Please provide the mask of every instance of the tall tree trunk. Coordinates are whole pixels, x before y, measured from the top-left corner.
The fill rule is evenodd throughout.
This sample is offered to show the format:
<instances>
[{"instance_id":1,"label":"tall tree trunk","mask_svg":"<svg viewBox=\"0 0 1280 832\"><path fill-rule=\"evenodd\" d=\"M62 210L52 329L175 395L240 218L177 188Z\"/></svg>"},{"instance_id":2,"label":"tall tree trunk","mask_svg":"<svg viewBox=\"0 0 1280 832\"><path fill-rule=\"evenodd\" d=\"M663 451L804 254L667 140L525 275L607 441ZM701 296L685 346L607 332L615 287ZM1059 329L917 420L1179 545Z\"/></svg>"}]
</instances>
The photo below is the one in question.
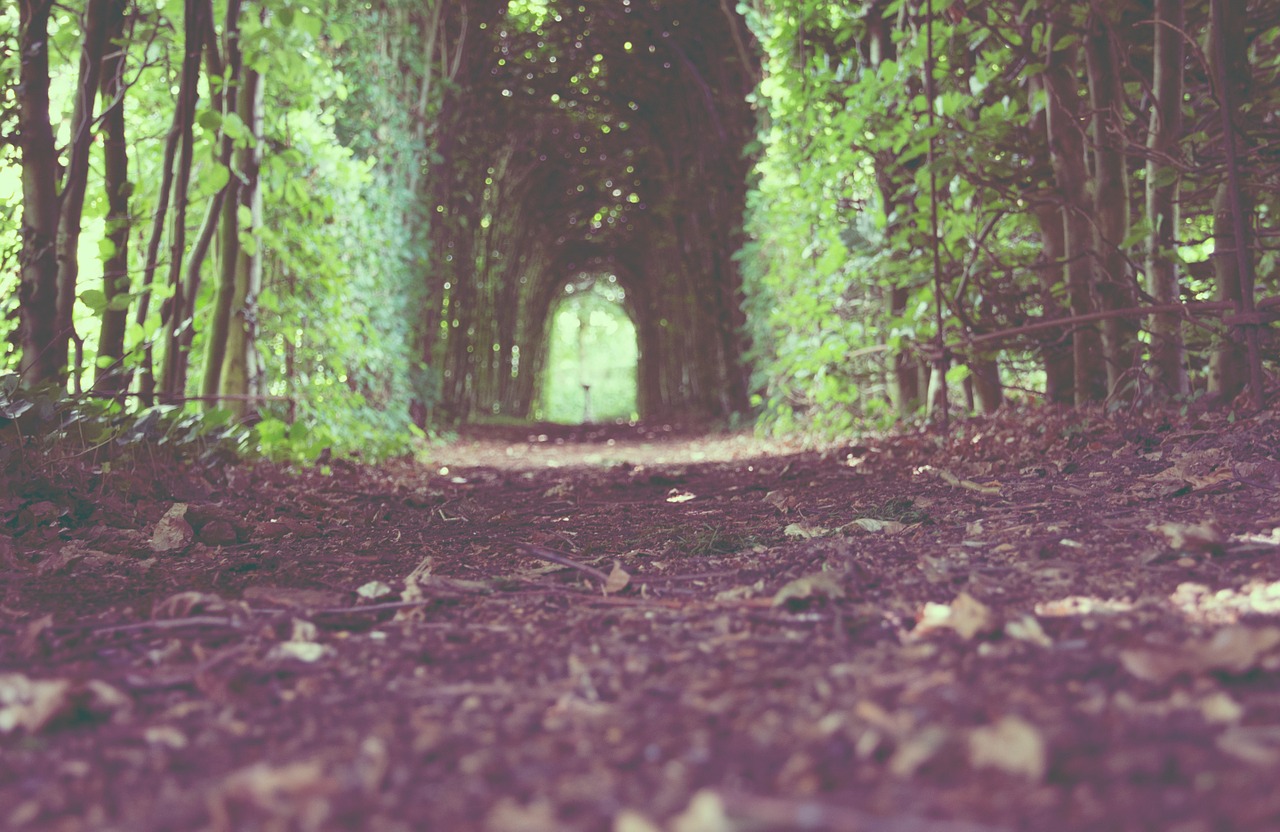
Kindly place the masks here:
<instances>
[{"instance_id":1,"label":"tall tree trunk","mask_svg":"<svg viewBox=\"0 0 1280 832\"><path fill-rule=\"evenodd\" d=\"M186 225L189 189L193 157L193 125L198 93L197 87L203 47L204 24L203 15L211 12L208 0L185 0L184 39L185 52L177 106L181 137L178 167L175 175L173 217L170 234L169 282L173 292L167 306L166 348L161 389L161 401L176 402L184 395L186 378L179 373L182 330L182 312L185 303L182 270L186 249Z\"/></svg>"},{"instance_id":2,"label":"tall tree trunk","mask_svg":"<svg viewBox=\"0 0 1280 832\"><path fill-rule=\"evenodd\" d=\"M218 282L215 293L212 316L207 334L202 393L208 405L216 404L229 329L231 323L236 271L240 247L238 210L242 173L234 168L234 140L223 130L221 154L232 171L221 204L217 268ZM223 92L224 124L233 113L238 115L240 82L243 70L240 46L240 0L228 0L228 16L224 31L225 83Z\"/></svg>"},{"instance_id":3,"label":"tall tree trunk","mask_svg":"<svg viewBox=\"0 0 1280 832\"><path fill-rule=\"evenodd\" d=\"M57 237L58 276L56 325L57 329L54 356L66 373L68 343L75 336L73 315L77 291L79 268L78 253L84 202L89 169L89 154L92 144L96 102L99 90L106 31L108 0L88 0L85 12L81 19L82 41L79 75L74 99L68 160L60 200L60 213ZM80 352L78 348L73 381L75 392L80 392L81 377Z\"/></svg>"},{"instance_id":4,"label":"tall tree trunk","mask_svg":"<svg viewBox=\"0 0 1280 832\"><path fill-rule=\"evenodd\" d=\"M1125 155L1127 141L1123 114L1124 98L1111 22L1096 8L1091 14L1085 44L1088 83L1092 108L1093 149L1095 182L1093 192L1094 242L1099 270L1096 276L1099 299L1104 310L1131 309L1136 299L1128 259L1122 247L1130 229L1129 179ZM1108 389L1115 395L1124 376L1134 366L1138 331L1137 319L1114 317L1102 321L1102 337L1105 354Z\"/></svg>"},{"instance_id":5,"label":"tall tree trunk","mask_svg":"<svg viewBox=\"0 0 1280 832\"><path fill-rule=\"evenodd\" d=\"M1222 0L1223 21L1222 38L1211 27L1207 50L1214 77L1218 78L1220 68L1224 68L1232 88L1230 97L1235 103L1248 101L1252 85L1244 23L1247 5L1246 0ZM1218 189L1213 202L1214 226L1214 265L1218 300L1237 301L1241 296L1242 283L1228 175L1224 172L1224 180ZM1243 344L1237 339L1225 339L1216 344L1210 363L1209 391L1224 399L1233 399L1244 389L1248 376L1246 352ZM1252 257L1252 223L1247 220L1254 212L1253 201L1247 193L1241 193L1246 257ZM1215 82L1214 88L1220 103L1223 99L1224 93ZM1216 47L1220 39L1226 42L1225 54ZM1238 111L1230 114L1233 122L1237 122ZM1234 136L1224 136L1223 142L1236 140Z\"/></svg>"},{"instance_id":6,"label":"tall tree trunk","mask_svg":"<svg viewBox=\"0 0 1280 832\"><path fill-rule=\"evenodd\" d=\"M128 248L131 225L129 212L130 190L124 111L124 70L127 51L125 44L125 13L129 0L109 0L106 11L106 28L107 48L103 62L100 90L104 109L102 126L104 157L104 182L108 205L106 234L112 248L104 263L104 279L103 288L106 304L101 323L94 387L102 395L119 398L124 391L127 378L123 368L124 342L128 316L129 275L128 270Z\"/></svg>"},{"instance_id":7,"label":"tall tree trunk","mask_svg":"<svg viewBox=\"0 0 1280 832\"><path fill-rule=\"evenodd\" d=\"M1179 280L1173 255L1177 242L1179 175L1177 163L1183 123L1182 115L1185 17L1182 0L1157 0L1155 12L1153 87L1154 95L1147 144L1149 150L1146 168L1146 209L1151 228L1147 243L1148 291L1158 305L1180 300ZM1153 315L1151 321L1151 369L1155 392L1162 398L1185 395L1188 391L1181 314L1173 312Z\"/></svg>"},{"instance_id":8,"label":"tall tree trunk","mask_svg":"<svg viewBox=\"0 0 1280 832\"><path fill-rule=\"evenodd\" d=\"M57 281L58 265L55 246L59 219L58 194L58 162L49 113L49 79L48 25L53 0L19 0L19 32L20 82L18 88L18 126L22 155L22 243L20 257L19 307L21 357L18 370L30 384L61 379L66 367L65 351L59 356L57 349Z\"/></svg>"},{"instance_id":9,"label":"tall tree trunk","mask_svg":"<svg viewBox=\"0 0 1280 832\"><path fill-rule=\"evenodd\" d=\"M901 418L909 416L920 407L925 386L921 383L919 362L916 357L906 350L899 350L892 355L891 361L893 380L892 391L895 408ZM869 66L874 68L896 57L896 47L892 38L895 25L891 19L890 4L881 0L876 0L869 9L866 17L868 29L866 51ZM899 207L896 197L898 185L891 171L882 166L877 169L877 183L886 217L893 216ZM910 291L907 287L892 287L887 297L887 312L892 319L904 315ZM896 230L891 224L885 231L886 238L891 238Z\"/></svg>"},{"instance_id":10,"label":"tall tree trunk","mask_svg":"<svg viewBox=\"0 0 1280 832\"><path fill-rule=\"evenodd\" d=\"M1060 299L1065 279L1065 233L1061 207L1042 201L1034 208L1040 229L1041 253L1036 266L1039 277L1041 302L1045 319L1067 317L1067 310ZM1043 337L1040 348L1046 376L1046 400L1055 404L1073 404L1075 383L1073 349L1066 328L1059 331L1051 331Z\"/></svg>"},{"instance_id":11,"label":"tall tree trunk","mask_svg":"<svg viewBox=\"0 0 1280 832\"><path fill-rule=\"evenodd\" d=\"M1061 207L1049 198L1050 194L1040 192L1034 197L1032 207L1040 230L1041 252L1035 266L1038 278L1041 308L1045 319L1065 318L1069 312L1062 300L1065 290L1065 232ZM1041 337L1040 348L1046 379L1045 395L1049 403L1071 405L1074 401L1074 363L1068 330L1050 331ZM1048 154L1048 124L1046 109L1041 107L1029 126L1026 141L1031 147L1040 175L1047 180L1052 179L1052 169ZM1043 81L1039 76L1029 79L1029 92L1035 94L1043 90ZM1048 189L1053 187L1052 182L1046 182Z\"/></svg>"},{"instance_id":12,"label":"tall tree trunk","mask_svg":"<svg viewBox=\"0 0 1280 832\"><path fill-rule=\"evenodd\" d=\"M256 303L262 284L263 260L259 235L262 223L262 198L259 177L264 119L264 86L260 72L246 68L239 93L239 115L253 137L248 145L240 148L237 153L237 168L243 180L239 193L239 204L248 211L250 218L249 234L255 239L252 246L240 246L236 263L236 277L231 304L233 317L227 332L225 355L222 363L218 394L226 397L225 406L241 417L256 407L250 397L257 395L259 380L254 357L257 322Z\"/></svg>"},{"instance_id":13,"label":"tall tree trunk","mask_svg":"<svg viewBox=\"0 0 1280 832\"><path fill-rule=\"evenodd\" d=\"M188 376L190 354L195 334L195 312L202 281L203 267L210 247L217 233L224 203L239 179L230 174L226 183L210 200L184 268L184 302L181 313L179 348L176 354L176 376L185 380ZM223 79L221 87L211 92L211 109L224 115L218 163L230 172L235 143L227 134L225 126L227 111L226 102L230 96L232 113L235 107L235 91L240 59L238 47L232 55L232 48L238 46L240 0L227 0L225 30L229 61L224 61L219 46L210 7L205 14L203 40L207 74ZM206 408L214 404L206 400Z\"/></svg>"},{"instance_id":14,"label":"tall tree trunk","mask_svg":"<svg viewBox=\"0 0 1280 832\"><path fill-rule=\"evenodd\" d=\"M1047 125L1051 159L1063 212L1067 281L1071 310L1074 315L1083 315L1097 311L1093 297L1095 278L1091 209L1086 192L1087 171L1083 126L1079 119L1079 91L1076 73L1077 46L1073 45L1055 49L1054 45L1063 34L1055 21L1046 40L1047 57L1044 81L1048 99ZM1074 394L1076 405L1105 399L1107 380L1098 328L1095 324L1077 324L1073 328Z\"/></svg>"},{"instance_id":15,"label":"tall tree trunk","mask_svg":"<svg viewBox=\"0 0 1280 832\"><path fill-rule=\"evenodd\" d=\"M146 249L142 277L142 288L137 305L135 321L144 332L149 314L155 273L158 266L159 252L168 216L168 209L173 190L174 162L182 136L181 109L175 106L174 116L166 140L161 169L161 181L158 193L158 198ZM155 384L153 339L148 336L139 373L139 394L142 405L150 407L154 402Z\"/></svg>"}]
</instances>

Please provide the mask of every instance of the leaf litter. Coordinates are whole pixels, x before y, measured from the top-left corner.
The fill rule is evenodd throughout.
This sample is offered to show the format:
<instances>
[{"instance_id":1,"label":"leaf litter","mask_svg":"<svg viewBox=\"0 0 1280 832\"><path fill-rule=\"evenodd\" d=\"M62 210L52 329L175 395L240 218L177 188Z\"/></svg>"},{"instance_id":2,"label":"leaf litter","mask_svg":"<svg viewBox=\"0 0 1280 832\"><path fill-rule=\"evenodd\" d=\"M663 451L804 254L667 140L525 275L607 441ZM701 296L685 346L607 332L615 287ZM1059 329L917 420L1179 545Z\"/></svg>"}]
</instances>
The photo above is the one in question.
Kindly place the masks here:
<instances>
[{"instance_id":1,"label":"leaf litter","mask_svg":"<svg viewBox=\"0 0 1280 832\"><path fill-rule=\"evenodd\" d=\"M474 428L421 463L292 470L262 464L197 475L172 469L151 489L127 482L127 473L62 472L56 489L17 478L0 481L0 575L0 827L8 829L402 829L681 832L811 829L958 832L1008 830L1280 828L1280 800L1272 784L1280 756L1280 418L1156 417L1121 424L1090 415L1038 412L960 424L947 440L918 433L818 451L658 427Z\"/></svg>"}]
</instances>

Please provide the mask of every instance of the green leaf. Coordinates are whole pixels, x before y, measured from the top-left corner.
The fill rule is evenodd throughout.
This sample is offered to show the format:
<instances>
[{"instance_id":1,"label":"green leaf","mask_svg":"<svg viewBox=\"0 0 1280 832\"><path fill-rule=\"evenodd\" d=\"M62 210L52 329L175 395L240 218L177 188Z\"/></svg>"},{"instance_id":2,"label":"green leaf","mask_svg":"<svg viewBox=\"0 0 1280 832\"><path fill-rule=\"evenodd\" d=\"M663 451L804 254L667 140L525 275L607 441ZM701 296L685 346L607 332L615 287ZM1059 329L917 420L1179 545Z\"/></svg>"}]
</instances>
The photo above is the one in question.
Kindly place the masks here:
<instances>
[{"instance_id":1,"label":"green leaf","mask_svg":"<svg viewBox=\"0 0 1280 832\"><path fill-rule=\"evenodd\" d=\"M197 123L206 130L215 131L219 129L223 121L222 114L213 109L204 109L197 116Z\"/></svg>"},{"instance_id":2,"label":"green leaf","mask_svg":"<svg viewBox=\"0 0 1280 832\"><path fill-rule=\"evenodd\" d=\"M107 304L105 293L101 290L97 289L89 289L80 293L79 297L81 301L96 314L100 314L106 308Z\"/></svg>"}]
</instances>

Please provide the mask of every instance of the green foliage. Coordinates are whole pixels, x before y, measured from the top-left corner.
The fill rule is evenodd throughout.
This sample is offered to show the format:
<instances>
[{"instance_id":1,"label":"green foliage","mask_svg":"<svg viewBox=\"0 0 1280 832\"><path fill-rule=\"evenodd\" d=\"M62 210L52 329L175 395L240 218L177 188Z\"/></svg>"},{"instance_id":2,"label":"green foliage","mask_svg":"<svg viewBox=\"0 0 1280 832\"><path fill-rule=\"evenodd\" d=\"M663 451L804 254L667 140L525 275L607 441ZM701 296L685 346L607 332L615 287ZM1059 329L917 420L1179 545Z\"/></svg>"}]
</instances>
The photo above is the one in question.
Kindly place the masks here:
<instances>
[{"instance_id":1,"label":"green foliage","mask_svg":"<svg viewBox=\"0 0 1280 832\"><path fill-rule=\"evenodd\" d=\"M587 283L568 286L574 291L562 298L551 314L552 323L540 407L534 412L540 417L552 422L578 423L583 421L586 409L584 385L590 385L590 415L593 422L637 418L637 344L635 327L622 305L623 296L620 289L606 281L594 280Z\"/></svg>"},{"instance_id":2,"label":"green foliage","mask_svg":"<svg viewBox=\"0 0 1280 832\"><path fill-rule=\"evenodd\" d=\"M406 0L367 6L322 1L303 8L285 0L266 0L241 16L241 44L245 64L264 74L266 95L262 177L265 223L261 236L265 285L256 310L258 357L267 398L263 428L244 435L244 451L299 458L313 457L323 447L375 457L405 452L419 434L409 421L414 314L409 304L428 250L419 195L405 176L427 150L406 106L417 69L396 63L384 50L386 19L419 8ZM89 181L75 323L86 352L81 387L93 384L100 316L135 303L140 295L144 245L159 198L164 140L170 126L182 49L181 2L139 9L128 38L126 76L133 81L125 100L134 229L129 254L132 292L108 303L102 287L102 261L114 252L104 236L105 196L95 173ZM187 239L190 246L208 204L233 174L217 160L222 130L240 147L256 141L238 115L213 109L210 98L222 79L201 78ZM20 200L19 157L7 144L0 149L0 312L9 312L15 297ZM60 144L67 141L80 35L74 12L55 12L51 112ZM149 346L158 364L164 346L160 318L169 292L165 242L152 285L151 315L141 325L130 319L126 337L127 369L136 373ZM211 256L204 265L186 393L198 392L216 263ZM14 37L16 11L0 12L0 38ZM13 367L18 359L6 343L0 368ZM193 400L183 418L207 421ZM259 240L242 231L241 245L254 253ZM100 143L95 143L92 170L102 170ZM291 423L283 433L271 428L277 418ZM387 85L390 77L408 77L409 84ZM0 48L0 61L10 62L12 51ZM242 208L241 229L249 218Z\"/></svg>"}]
</instances>

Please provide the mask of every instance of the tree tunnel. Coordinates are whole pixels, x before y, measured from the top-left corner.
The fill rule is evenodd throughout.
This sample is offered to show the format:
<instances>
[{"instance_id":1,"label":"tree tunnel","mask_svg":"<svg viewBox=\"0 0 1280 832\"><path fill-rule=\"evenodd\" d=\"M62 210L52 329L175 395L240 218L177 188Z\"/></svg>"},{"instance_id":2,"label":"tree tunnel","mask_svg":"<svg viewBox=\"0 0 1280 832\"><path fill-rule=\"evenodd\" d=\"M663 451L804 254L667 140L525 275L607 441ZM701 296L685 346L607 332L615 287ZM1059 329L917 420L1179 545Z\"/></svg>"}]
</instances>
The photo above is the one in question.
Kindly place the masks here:
<instances>
[{"instance_id":1,"label":"tree tunnel","mask_svg":"<svg viewBox=\"0 0 1280 832\"><path fill-rule=\"evenodd\" d=\"M633 307L616 275L582 273L567 281L549 313L545 355L539 363L541 380L532 416L537 420L573 424L631 420L637 417L639 408L638 383L639 347Z\"/></svg>"},{"instance_id":2,"label":"tree tunnel","mask_svg":"<svg viewBox=\"0 0 1280 832\"><path fill-rule=\"evenodd\" d=\"M471 3L464 43L435 125L437 152L428 164L432 244L421 296L419 397L433 416L458 422L489 414L529 418L542 387L552 310L574 275L616 275L638 340L637 408L643 417L724 416L747 407L740 281L732 256L739 249L749 160L745 150L757 126L747 98L758 72L745 24L726 4L692 0L601 0L572 3L553 0Z\"/></svg>"}]
</instances>

